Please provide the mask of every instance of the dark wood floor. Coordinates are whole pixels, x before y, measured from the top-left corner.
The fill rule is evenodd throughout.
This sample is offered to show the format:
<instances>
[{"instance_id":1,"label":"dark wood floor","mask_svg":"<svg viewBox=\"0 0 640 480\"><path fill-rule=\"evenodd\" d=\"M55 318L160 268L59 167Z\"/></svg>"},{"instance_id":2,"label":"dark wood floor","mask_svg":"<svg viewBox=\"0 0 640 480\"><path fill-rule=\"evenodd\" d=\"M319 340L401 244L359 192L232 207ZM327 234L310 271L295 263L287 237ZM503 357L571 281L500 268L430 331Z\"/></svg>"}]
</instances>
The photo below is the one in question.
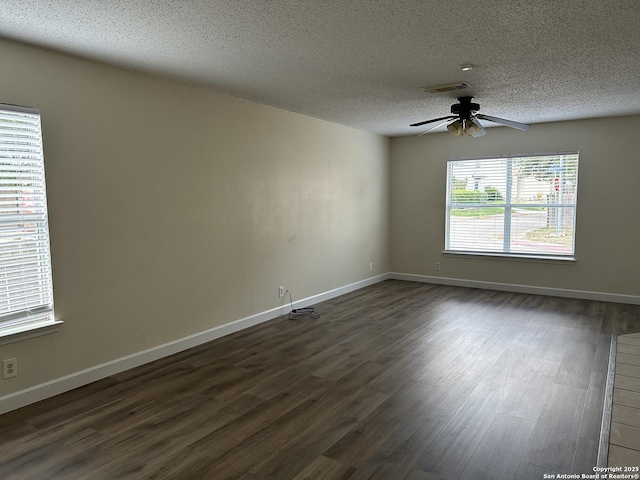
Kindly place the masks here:
<instances>
[{"instance_id":1,"label":"dark wood floor","mask_svg":"<svg viewBox=\"0 0 640 480\"><path fill-rule=\"evenodd\" d=\"M544 473L590 473L596 461L611 333L634 331L640 326L640 307L616 304L393 281L386 281L318 305L322 318L293 321L283 317L156 362L117 375L0 417L0 478L5 479L297 479L413 479L542 479Z\"/></svg>"}]
</instances>

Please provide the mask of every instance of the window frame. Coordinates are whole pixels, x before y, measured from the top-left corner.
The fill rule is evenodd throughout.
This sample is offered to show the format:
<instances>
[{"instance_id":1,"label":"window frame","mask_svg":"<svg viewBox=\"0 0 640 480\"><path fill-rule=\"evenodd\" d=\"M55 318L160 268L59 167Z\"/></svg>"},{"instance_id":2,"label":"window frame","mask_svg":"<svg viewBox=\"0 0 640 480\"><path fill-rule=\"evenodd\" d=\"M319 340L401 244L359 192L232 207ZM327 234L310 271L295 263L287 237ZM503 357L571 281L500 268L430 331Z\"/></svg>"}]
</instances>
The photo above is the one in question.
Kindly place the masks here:
<instances>
[{"instance_id":1,"label":"window frame","mask_svg":"<svg viewBox=\"0 0 640 480\"><path fill-rule=\"evenodd\" d=\"M465 158L455 158L447 160L446 175L445 233L443 254L473 256L484 258L492 258L550 261L564 263L575 263L576 226L578 199L579 151L571 151L569 152L560 152L508 155L499 155L483 157ZM484 160L507 160L505 179L506 181L505 204L499 207L504 207L503 246L502 250L486 250L450 249L451 238L450 231L451 212L452 208L477 208L496 207L496 204L486 203L452 203L451 199L454 174L451 165L457 162L483 161ZM515 159L542 157L554 157L575 156L575 203L513 203L511 193L513 186L513 165ZM571 208L573 212L572 224L573 230L571 252L566 254L556 254L545 252L536 252L510 251L511 233L512 209L525 207L564 208ZM505 246L509 246L508 250Z\"/></svg>"},{"instance_id":2,"label":"window frame","mask_svg":"<svg viewBox=\"0 0 640 480\"><path fill-rule=\"evenodd\" d=\"M0 224L10 229L17 228L13 242L17 242L18 253L24 258L37 258L36 268L35 273L19 273L18 282L22 279L38 278L37 295L23 287L16 291L25 296L20 298L24 302L21 307L12 309L9 304L12 295L7 294L7 310L0 318L0 345L53 332L63 322L55 320L51 254L43 142L42 119L39 109L31 107L0 103L0 109L5 127L13 122L5 120L13 115L23 115L26 130L15 130L10 126L5 128L0 143L4 148L0 154L5 155L0 162L1 180L25 178L24 187L16 180L14 189L24 188L30 196L21 197L15 214L9 207L9 201L4 208L9 216L17 220L4 219ZM33 230L23 230L26 225L12 226L23 222L33 224ZM26 295L38 298L35 302L25 302ZM35 253L30 253L28 257L21 248L25 248L29 251L36 247ZM32 264L33 260L24 260L22 265ZM7 279L6 289L8 293L11 284ZM11 191L1 185L5 192ZM11 153L2 153L16 151L13 157ZM7 264L0 262L0 268ZM25 208L33 209L25 212ZM28 280L29 284L34 280Z\"/></svg>"}]
</instances>

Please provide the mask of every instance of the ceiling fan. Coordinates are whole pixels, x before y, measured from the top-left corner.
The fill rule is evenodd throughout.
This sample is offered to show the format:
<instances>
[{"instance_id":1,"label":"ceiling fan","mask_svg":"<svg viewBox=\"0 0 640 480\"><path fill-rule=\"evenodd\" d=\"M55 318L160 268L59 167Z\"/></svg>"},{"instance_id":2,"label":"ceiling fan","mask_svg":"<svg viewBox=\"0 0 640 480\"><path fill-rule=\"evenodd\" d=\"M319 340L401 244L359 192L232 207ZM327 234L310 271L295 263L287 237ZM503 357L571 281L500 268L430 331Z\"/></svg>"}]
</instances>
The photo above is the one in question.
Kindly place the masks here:
<instances>
[{"instance_id":1,"label":"ceiling fan","mask_svg":"<svg viewBox=\"0 0 640 480\"><path fill-rule=\"evenodd\" d=\"M415 123L409 126L416 127L432 123L434 124L417 136L422 135L443 125L448 123L447 128L449 132L456 136L469 135L475 137L479 137L485 135L486 131L478 120L484 120L525 131L530 130L530 125L496 117L477 113L480 109L479 104L471 102L473 96L465 96L457 98L459 103L451 105L451 115Z\"/></svg>"}]
</instances>

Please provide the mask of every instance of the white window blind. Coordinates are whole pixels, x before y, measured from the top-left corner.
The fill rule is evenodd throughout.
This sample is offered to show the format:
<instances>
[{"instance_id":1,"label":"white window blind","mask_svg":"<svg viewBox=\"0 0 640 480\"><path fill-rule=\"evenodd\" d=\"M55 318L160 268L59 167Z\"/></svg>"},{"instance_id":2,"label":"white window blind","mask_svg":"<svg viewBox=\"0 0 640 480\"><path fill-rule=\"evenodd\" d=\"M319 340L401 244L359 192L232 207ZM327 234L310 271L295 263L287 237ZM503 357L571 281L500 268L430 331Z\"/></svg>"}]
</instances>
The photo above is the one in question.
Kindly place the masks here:
<instances>
[{"instance_id":1,"label":"white window blind","mask_svg":"<svg viewBox=\"0 0 640 480\"><path fill-rule=\"evenodd\" d=\"M455 253L491 254L572 259L574 254L578 169L578 153L565 153L561 154L462 160L452 160L448 162L447 179L447 203L445 251Z\"/></svg>"},{"instance_id":2,"label":"white window blind","mask_svg":"<svg viewBox=\"0 0 640 480\"><path fill-rule=\"evenodd\" d=\"M35 109L0 104L0 332L29 324L53 322L53 299L44 167L40 115Z\"/></svg>"}]
</instances>

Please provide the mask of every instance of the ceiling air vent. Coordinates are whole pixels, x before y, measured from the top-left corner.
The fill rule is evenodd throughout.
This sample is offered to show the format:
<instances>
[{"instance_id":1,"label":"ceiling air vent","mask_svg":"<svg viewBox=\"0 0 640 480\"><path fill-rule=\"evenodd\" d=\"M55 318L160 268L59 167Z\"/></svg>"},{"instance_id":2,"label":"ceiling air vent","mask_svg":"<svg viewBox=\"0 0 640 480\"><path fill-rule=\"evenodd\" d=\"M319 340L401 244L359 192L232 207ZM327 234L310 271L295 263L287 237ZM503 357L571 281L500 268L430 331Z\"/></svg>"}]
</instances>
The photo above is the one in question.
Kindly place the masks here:
<instances>
[{"instance_id":1,"label":"ceiling air vent","mask_svg":"<svg viewBox=\"0 0 640 480\"><path fill-rule=\"evenodd\" d=\"M442 93L451 91L462 90L468 89L471 85L465 82L458 82L454 83L428 87L423 87L423 90L428 93Z\"/></svg>"}]
</instances>

